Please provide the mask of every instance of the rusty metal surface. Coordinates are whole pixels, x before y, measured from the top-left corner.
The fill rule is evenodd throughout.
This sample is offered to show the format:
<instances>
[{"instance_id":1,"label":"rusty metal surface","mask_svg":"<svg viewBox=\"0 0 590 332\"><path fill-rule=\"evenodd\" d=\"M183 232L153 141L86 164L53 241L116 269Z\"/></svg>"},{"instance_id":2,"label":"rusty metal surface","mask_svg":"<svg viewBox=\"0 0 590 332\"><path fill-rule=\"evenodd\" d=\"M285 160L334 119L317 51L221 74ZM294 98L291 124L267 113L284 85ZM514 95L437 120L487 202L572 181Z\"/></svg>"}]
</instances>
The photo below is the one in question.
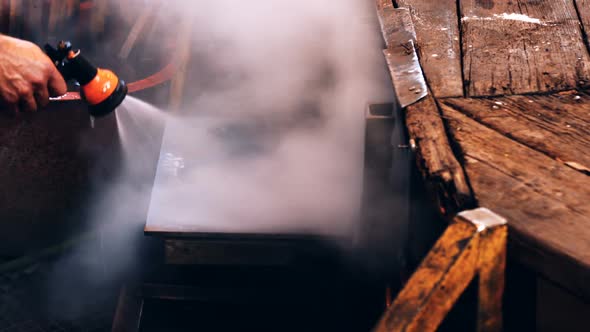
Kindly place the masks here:
<instances>
[{"instance_id":1,"label":"rusty metal surface","mask_svg":"<svg viewBox=\"0 0 590 332\"><path fill-rule=\"evenodd\" d=\"M506 247L507 231L506 220L487 209L480 208L461 213L453 221L392 304L386 311L375 329L376 332L404 331L435 331L456 301L477 274L479 278L477 330L481 332L502 331L502 300L504 289L504 277L506 261Z\"/></svg>"},{"instance_id":2,"label":"rusty metal surface","mask_svg":"<svg viewBox=\"0 0 590 332\"><path fill-rule=\"evenodd\" d=\"M114 175L118 168L118 137L115 117L109 117L95 122L95 128L91 129L90 116L80 101L50 105L47 110L11 117L4 115L0 117L0 182L2 186L0 193L0 255L16 256L48 246L64 240L70 235L71 230L80 226L90 207L89 202L100 184L108 184L109 177Z\"/></svg>"}]
</instances>

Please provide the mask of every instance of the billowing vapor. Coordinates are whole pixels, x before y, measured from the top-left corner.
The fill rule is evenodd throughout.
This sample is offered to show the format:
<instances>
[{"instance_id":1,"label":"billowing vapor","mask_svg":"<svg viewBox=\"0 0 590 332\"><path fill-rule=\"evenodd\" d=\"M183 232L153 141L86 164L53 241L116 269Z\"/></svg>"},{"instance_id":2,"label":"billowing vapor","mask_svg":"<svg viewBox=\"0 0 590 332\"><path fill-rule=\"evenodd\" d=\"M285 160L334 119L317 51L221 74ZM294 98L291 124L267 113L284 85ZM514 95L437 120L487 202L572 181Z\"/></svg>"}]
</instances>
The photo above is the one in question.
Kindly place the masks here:
<instances>
[{"instance_id":1,"label":"billowing vapor","mask_svg":"<svg viewBox=\"0 0 590 332\"><path fill-rule=\"evenodd\" d=\"M148 225L151 229L249 233L298 233L329 236L350 241L358 224L361 204L364 130L364 112L368 102L388 99L390 94L384 73L379 37L374 26L372 6L361 0L344 0L336 4L323 1L260 0L256 1L177 1L162 2L153 20L164 27L166 35L174 42L190 28L191 60L188 71L183 105L179 111L164 110L160 113L131 98L117 112L126 162L120 182L106 195L105 206L97 210L97 224L109 220L117 224L146 222L144 206L149 205ZM152 193L154 163L160 152L161 123L166 122L159 174L166 174L166 167L176 167L175 176L158 178ZM145 204L127 203L130 192Z\"/></svg>"},{"instance_id":2,"label":"billowing vapor","mask_svg":"<svg viewBox=\"0 0 590 332\"><path fill-rule=\"evenodd\" d=\"M180 110L157 109L132 97L127 99L117 112L124 162L118 181L103 193L93 212L93 223L102 229L109 228L106 247L111 271L120 272L130 265L134 252L133 239L138 238L147 217L153 227L210 231L214 230L243 233L298 233L334 236L340 238L350 237L358 224L362 191L364 112L368 102L389 100L391 92L384 73L380 42L373 20L372 3L361 0L324 1L312 0L268 0L246 1L229 0L155 1L115 2L111 5L134 18L125 8L142 8L149 5L160 6L152 22L166 29L162 45L168 45L179 37L187 26L190 30L191 61L188 67L184 100ZM159 157L161 167L175 173L154 185L154 170ZM160 156L161 138L165 126L163 150ZM160 99L156 104L168 104Z\"/></svg>"},{"instance_id":3,"label":"billowing vapor","mask_svg":"<svg viewBox=\"0 0 590 332\"><path fill-rule=\"evenodd\" d=\"M159 183L153 202L161 203L150 208L150 222L156 225L208 231L216 229L239 232L300 232L342 236L350 234L358 217L361 190L364 112L367 101L383 98L382 63L378 55L378 37L370 20L372 8L362 1L348 0L335 4L323 1L260 0L252 2L228 1L167 1L161 11L164 21L175 17L175 23L169 26L169 36L177 36L187 20L190 25L195 60L191 91L181 113L198 117L171 123L173 134L167 133L176 152L186 165L182 172L182 180ZM263 150L245 157L218 156L237 140L249 140ZM239 132L218 135L210 133L216 127ZM213 159L206 164L201 159Z\"/></svg>"}]
</instances>

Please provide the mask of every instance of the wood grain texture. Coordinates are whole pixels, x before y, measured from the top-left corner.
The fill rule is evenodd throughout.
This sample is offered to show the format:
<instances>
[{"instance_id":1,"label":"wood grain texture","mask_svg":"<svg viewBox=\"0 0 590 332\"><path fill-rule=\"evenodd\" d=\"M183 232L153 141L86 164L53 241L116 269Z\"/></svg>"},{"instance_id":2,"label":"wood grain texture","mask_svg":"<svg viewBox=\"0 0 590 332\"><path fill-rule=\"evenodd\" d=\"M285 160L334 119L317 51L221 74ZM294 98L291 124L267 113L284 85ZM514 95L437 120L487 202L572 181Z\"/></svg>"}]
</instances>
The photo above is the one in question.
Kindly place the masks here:
<instances>
[{"instance_id":1,"label":"wood grain texture","mask_svg":"<svg viewBox=\"0 0 590 332\"><path fill-rule=\"evenodd\" d=\"M290 263L293 259L295 250L292 244L279 242L245 241L240 242L236 241L218 241L167 239L165 241L165 258L166 264L181 265L237 265L260 266L281 266Z\"/></svg>"},{"instance_id":2,"label":"wood grain texture","mask_svg":"<svg viewBox=\"0 0 590 332\"><path fill-rule=\"evenodd\" d=\"M379 12L385 9L392 8L394 8L394 5L392 0L376 0L375 3L376 3L377 11Z\"/></svg>"},{"instance_id":3,"label":"wood grain texture","mask_svg":"<svg viewBox=\"0 0 590 332\"><path fill-rule=\"evenodd\" d=\"M486 96L566 90L580 86L587 87L590 80L590 58L582 36L581 28L574 4L571 0L522 1L524 0L508 1L461 0L463 67L466 87L468 96Z\"/></svg>"},{"instance_id":4,"label":"wood grain texture","mask_svg":"<svg viewBox=\"0 0 590 332\"><path fill-rule=\"evenodd\" d=\"M417 163L424 176L432 185L439 198L439 202L445 213L450 215L467 208L471 207L473 201L471 192L463 168L456 158L450 146L440 114L434 98L430 95L420 101L406 108L406 124L411 139L417 147Z\"/></svg>"},{"instance_id":5,"label":"wood grain texture","mask_svg":"<svg viewBox=\"0 0 590 332\"><path fill-rule=\"evenodd\" d=\"M478 239L476 228L468 222L459 220L450 225L409 280L394 302L386 311L375 328L375 332L410 331L426 332L435 330L472 279L475 275L478 258Z\"/></svg>"},{"instance_id":6,"label":"wood grain texture","mask_svg":"<svg viewBox=\"0 0 590 332\"><path fill-rule=\"evenodd\" d=\"M140 330L141 315L143 307L143 300L140 296L139 291L131 287L124 285L120 292L116 310L113 320L111 332L136 332Z\"/></svg>"},{"instance_id":7,"label":"wood grain texture","mask_svg":"<svg viewBox=\"0 0 590 332\"><path fill-rule=\"evenodd\" d=\"M512 96L489 99L472 98L468 99L445 99L443 103L456 109L504 135L562 162L571 167L586 173L590 172L590 120L590 95L576 91L572 92L548 95Z\"/></svg>"},{"instance_id":8,"label":"wood grain texture","mask_svg":"<svg viewBox=\"0 0 590 332\"><path fill-rule=\"evenodd\" d=\"M420 0L396 0L398 6L410 9L416 33L418 50L423 71L434 96L439 98L446 97L456 97L463 96L463 86L460 41L456 0L440 0L436 1Z\"/></svg>"},{"instance_id":9,"label":"wood grain texture","mask_svg":"<svg viewBox=\"0 0 590 332\"><path fill-rule=\"evenodd\" d=\"M479 205L487 207L508 219L510 228L510 236L514 255L537 272L584 297L590 300L590 217L590 177L578 172L543 154L516 142L495 131L480 124L467 116L447 105L442 105L442 110L452 136L463 151L464 165Z\"/></svg>"},{"instance_id":10,"label":"wood grain texture","mask_svg":"<svg viewBox=\"0 0 590 332\"><path fill-rule=\"evenodd\" d=\"M575 5L579 15L579 18L582 24L582 26L587 36L588 36L588 32L590 32L590 0L574 0Z\"/></svg>"},{"instance_id":11,"label":"wood grain texture","mask_svg":"<svg viewBox=\"0 0 590 332\"><path fill-rule=\"evenodd\" d=\"M507 225L497 227L489 228L482 231L479 238L478 282L478 309L477 332L497 332L502 331L503 323L502 306L505 284L506 256L507 242Z\"/></svg>"}]
</instances>

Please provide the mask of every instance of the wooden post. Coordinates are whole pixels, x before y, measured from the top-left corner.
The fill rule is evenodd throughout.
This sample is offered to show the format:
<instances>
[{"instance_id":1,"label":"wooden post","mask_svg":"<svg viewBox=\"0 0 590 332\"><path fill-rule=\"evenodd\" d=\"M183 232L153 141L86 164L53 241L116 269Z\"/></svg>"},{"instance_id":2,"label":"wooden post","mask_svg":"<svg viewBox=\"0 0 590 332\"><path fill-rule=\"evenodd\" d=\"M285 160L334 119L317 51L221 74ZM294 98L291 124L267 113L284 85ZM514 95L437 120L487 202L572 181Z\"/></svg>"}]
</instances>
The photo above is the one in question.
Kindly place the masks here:
<instances>
[{"instance_id":1,"label":"wooden post","mask_svg":"<svg viewBox=\"0 0 590 332\"><path fill-rule=\"evenodd\" d=\"M10 0L9 5L9 34L13 36L20 36L21 30L21 23L20 19L22 15L22 8L20 0Z\"/></svg>"},{"instance_id":2,"label":"wooden post","mask_svg":"<svg viewBox=\"0 0 590 332\"><path fill-rule=\"evenodd\" d=\"M43 0L29 0L27 8L28 13L27 14L27 23L31 26L39 29L43 31L42 34L46 32L42 29L43 15ZM36 36L42 40L46 39L45 35L41 36Z\"/></svg>"},{"instance_id":3,"label":"wooden post","mask_svg":"<svg viewBox=\"0 0 590 332\"><path fill-rule=\"evenodd\" d=\"M505 265L507 228L505 220L484 207L460 213L452 222L392 304L385 312L375 330L376 332L411 331L422 332L435 331L474 277L479 274L478 332L500 332L502 327L501 303L504 286L504 269Z\"/></svg>"},{"instance_id":4,"label":"wooden post","mask_svg":"<svg viewBox=\"0 0 590 332\"><path fill-rule=\"evenodd\" d=\"M67 0L66 5L66 13L67 17L70 17L76 12L76 8L79 8L79 0Z\"/></svg>"},{"instance_id":5,"label":"wooden post","mask_svg":"<svg viewBox=\"0 0 590 332\"><path fill-rule=\"evenodd\" d=\"M151 5L146 5L142 11L139 17L134 24L130 32L119 53L119 57L122 59L127 59L133 48L137 40L144 29L145 25L149 22L153 12L156 7Z\"/></svg>"},{"instance_id":6,"label":"wooden post","mask_svg":"<svg viewBox=\"0 0 590 332\"><path fill-rule=\"evenodd\" d=\"M58 25L63 21L65 10L65 1L50 1L49 15L48 22L48 31L50 35L56 31Z\"/></svg>"},{"instance_id":7,"label":"wooden post","mask_svg":"<svg viewBox=\"0 0 590 332\"><path fill-rule=\"evenodd\" d=\"M99 35L103 33L105 29L105 19L107 14L108 6L108 0L94 0L95 5L92 11L91 16L91 30L94 35Z\"/></svg>"},{"instance_id":8,"label":"wooden post","mask_svg":"<svg viewBox=\"0 0 590 332\"><path fill-rule=\"evenodd\" d=\"M458 217L472 223L477 226L480 239L479 244L478 273L479 277L478 294L478 309L477 332L493 332L502 330L502 299L504 292L506 260L507 236L507 232L506 221L486 209L477 209L460 213Z\"/></svg>"},{"instance_id":9,"label":"wooden post","mask_svg":"<svg viewBox=\"0 0 590 332\"><path fill-rule=\"evenodd\" d=\"M178 64L177 71L171 83L170 98L170 110L176 110L181 107L184 91L184 86L186 78L186 71L190 60L191 50L192 23L191 18L187 17L183 19L180 33L177 42L177 62Z\"/></svg>"},{"instance_id":10,"label":"wooden post","mask_svg":"<svg viewBox=\"0 0 590 332\"><path fill-rule=\"evenodd\" d=\"M138 287L123 286L120 293L111 331L114 332L132 332L139 331L143 306L143 301L137 289Z\"/></svg>"},{"instance_id":11,"label":"wooden post","mask_svg":"<svg viewBox=\"0 0 590 332\"><path fill-rule=\"evenodd\" d=\"M8 34L10 30L11 19L10 14L11 5L10 2L12 0L0 0L0 33Z\"/></svg>"}]
</instances>

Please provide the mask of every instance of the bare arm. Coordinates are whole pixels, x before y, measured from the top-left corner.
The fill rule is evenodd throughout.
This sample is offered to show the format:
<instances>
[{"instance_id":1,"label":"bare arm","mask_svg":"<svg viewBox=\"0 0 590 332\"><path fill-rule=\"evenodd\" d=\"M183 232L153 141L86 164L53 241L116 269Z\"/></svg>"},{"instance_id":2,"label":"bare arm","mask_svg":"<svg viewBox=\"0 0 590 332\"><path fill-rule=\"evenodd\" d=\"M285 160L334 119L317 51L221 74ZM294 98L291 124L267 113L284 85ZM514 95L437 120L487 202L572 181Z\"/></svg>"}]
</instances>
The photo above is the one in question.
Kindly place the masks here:
<instances>
[{"instance_id":1,"label":"bare arm","mask_svg":"<svg viewBox=\"0 0 590 332\"><path fill-rule=\"evenodd\" d=\"M67 87L63 78L46 54L38 47L32 43L0 34L0 108L15 112L20 111L34 111L48 104L50 96L59 96L67 93Z\"/></svg>"}]
</instances>

